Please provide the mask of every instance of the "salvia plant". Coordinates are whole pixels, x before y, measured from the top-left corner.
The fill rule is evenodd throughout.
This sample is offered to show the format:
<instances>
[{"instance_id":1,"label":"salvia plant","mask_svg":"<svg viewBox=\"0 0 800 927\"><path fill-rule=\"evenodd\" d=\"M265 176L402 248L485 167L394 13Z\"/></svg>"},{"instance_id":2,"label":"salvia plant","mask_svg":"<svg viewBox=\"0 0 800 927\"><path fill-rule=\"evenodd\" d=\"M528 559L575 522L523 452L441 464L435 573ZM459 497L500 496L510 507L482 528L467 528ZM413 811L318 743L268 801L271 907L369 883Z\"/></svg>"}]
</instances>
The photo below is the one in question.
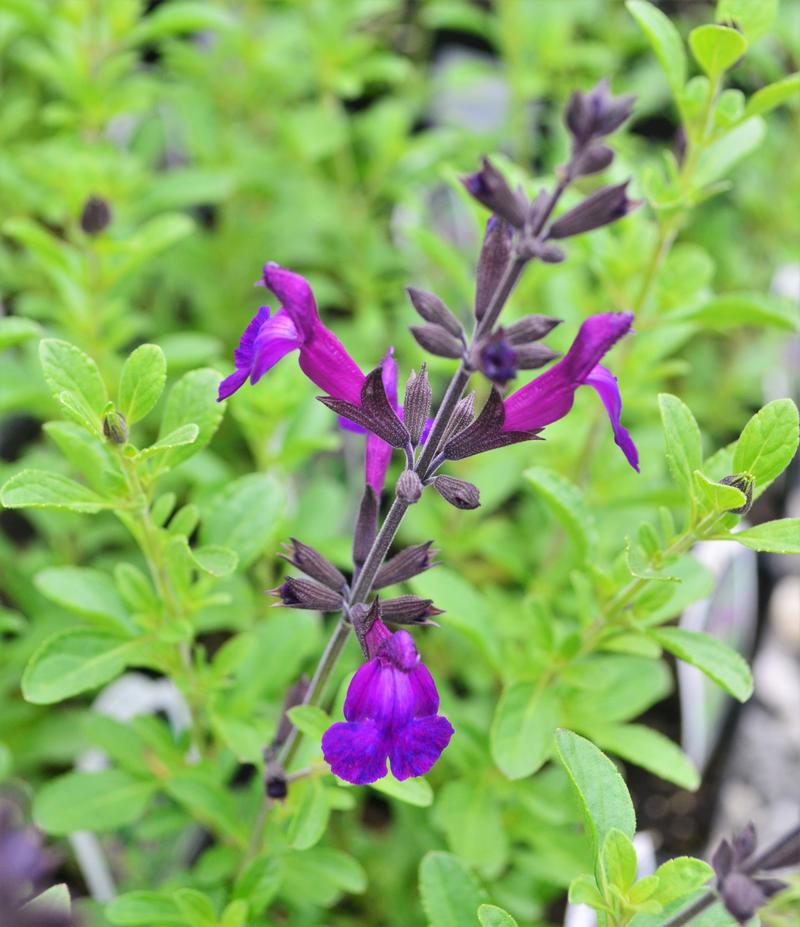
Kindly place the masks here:
<instances>
[{"instance_id":1,"label":"salvia plant","mask_svg":"<svg viewBox=\"0 0 800 927\"><path fill-rule=\"evenodd\" d=\"M13 314L0 318L0 408L45 419L44 438L4 465L1 501L20 552L2 535L0 776L14 786L0 805L0 925L46 927L84 923L189 927L350 924L511 927L560 919L559 901L587 907L601 927L795 923L800 827L760 846L753 825L720 839L708 860L680 854L642 871L633 801L620 768L638 768L690 792L702 776L674 741L639 718L672 691L671 658L694 666L726 695L744 703L754 688L747 661L717 635L675 624L684 609L711 593L714 578L692 553L698 542L728 541L765 554L800 553L800 519L749 520L752 507L794 461L800 432L794 401L776 397L757 411L745 386L756 356L776 351L761 329L796 330L791 306L748 290L713 294L714 258L688 232L705 201L724 202L733 168L765 138L766 116L799 91L798 75L776 78L749 95L727 84L730 72L772 27L778 4L756 0L719 0L715 21L694 27L687 40L653 3L631 0L625 8L658 63L637 99L603 78L572 91L573 59L557 50L562 32L611 28L564 4L533 21L513 5L423 4L420 22L397 22L393 4L277 4L267 24L259 7L167 2L146 15L138 3L9 4L0 17L13 89L32 94L3 116L3 136L23 138L0 161L0 184L12 205L2 227L0 265ZM412 60L421 34L434 27L490 32L506 65L511 97L507 136L516 160L477 154L507 141L412 127L422 114ZM549 55L565 104L549 126L560 142L540 180L522 169L535 153L526 106L538 93L528 51ZM642 169L625 128L648 94L667 90L680 128L677 146ZM435 164L463 221L481 228L476 260L419 193ZM282 111L274 126L252 75L274 83ZM246 288L266 256L258 285L269 294L247 323ZM74 905L54 869L82 881L93 901ZM387 201L404 205L402 229L384 222ZM394 97L348 108L377 85ZM31 778L34 831L21 820ZM352 298L362 324L332 311ZM240 330L231 366L218 358ZM683 399L671 392L692 371ZM307 460L310 479L289 478ZM35 95L49 100L35 123ZM41 833L65 842L46 850ZM62 170L73 185L59 198Z\"/></svg>"}]
</instances>

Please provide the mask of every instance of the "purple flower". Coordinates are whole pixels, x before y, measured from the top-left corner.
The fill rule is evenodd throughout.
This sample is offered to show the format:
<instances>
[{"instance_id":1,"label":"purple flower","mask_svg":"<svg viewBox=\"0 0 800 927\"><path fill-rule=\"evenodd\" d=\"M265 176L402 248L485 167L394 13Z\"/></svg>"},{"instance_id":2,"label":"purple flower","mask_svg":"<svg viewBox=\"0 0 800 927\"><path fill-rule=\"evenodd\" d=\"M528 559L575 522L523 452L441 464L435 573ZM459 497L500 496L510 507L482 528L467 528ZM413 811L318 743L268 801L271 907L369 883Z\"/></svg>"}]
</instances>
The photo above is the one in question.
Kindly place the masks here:
<instances>
[{"instance_id":1,"label":"purple flower","mask_svg":"<svg viewBox=\"0 0 800 927\"><path fill-rule=\"evenodd\" d=\"M269 307L261 307L245 329L234 355L236 371L220 383L218 401L228 398L249 379L253 385L286 354L299 349L299 364L306 376L327 394L335 398L359 404L364 375L336 336L321 322L311 287L303 277L271 262L264 266L263 282L278 298L283 306L272 316Z\"/></svg>"},{"instance_id":2,"label":"purple flower","mask_svg":"<svg viewBox=\"0 0 800 927\"><path fill-rule=\"evenodd\" d=\"M431 769L447 746L454 731L448 720L438 714L439 696L431 673L421 662L411 635L403 630L393 633L377 618L364 637L370 660L357 671L350 684L344 706L345 722L335 723L322 737L323 755L336 776L354 784L369 784L387 775L387 757L395 778L401 780L424 775Z\"/></svg>"},{"instance_id":3,"label":"purple flower","mask_svg":"<svg viewBox=\"0 0 800 927\"><path fill-rule=\"evenodd\" d=\"M503 431L533 431L544 427L564 417L572 408L575 390L583 384L595 389L604 405L611 421L615 441L632 467L638 472L638 452L628 432L621 424L621 397L616 378L612 373L598 363L611 347L630 330L634 314L626 312L599 314L591 317L583 323L577 336L565 356L551 368L508 397L503 403L505 415Z\"/></svg>"}]
</instances>

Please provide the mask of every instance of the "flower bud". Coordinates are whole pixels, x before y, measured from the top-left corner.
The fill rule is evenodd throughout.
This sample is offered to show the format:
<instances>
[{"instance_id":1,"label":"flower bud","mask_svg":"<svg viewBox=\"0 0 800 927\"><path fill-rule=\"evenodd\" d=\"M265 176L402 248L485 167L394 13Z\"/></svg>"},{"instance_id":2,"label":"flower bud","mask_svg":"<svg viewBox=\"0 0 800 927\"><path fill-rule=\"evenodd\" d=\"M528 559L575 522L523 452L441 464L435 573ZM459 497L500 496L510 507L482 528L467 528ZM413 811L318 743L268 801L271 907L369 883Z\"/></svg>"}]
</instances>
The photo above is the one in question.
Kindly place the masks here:
<instances>
[{"instance_id":1,"label":"flower bud","mask_svg":"<svg viewBox=\"0 0 800 927\"><path fill-rule=\"evenodd\" d=\"M516 364L519 369L538 369L542 367L561 356L558 352L553 351L545 345L535 343L522 346L516 348Z\"/></svg>"},{"instance_id":2,"label":"flower bud","mask_svg":"<svg viewBox=\"0 0 800 927\"><path fill-rule=\"evenodd\" d=\"M511 189L501 174L488 159L483 157L481 170L461 179L464 186L473 197L515 227L520 228L524 225L527 203L525 197Z\"/></svg>"},{"instance_id":3,"label":"flower bud","mask_svg":"<svg viewBox=\"0 0 800 927\"><path fill-rule=\"evenodd\" d=\"M373 589L379 589L405 581L425 571L434 565L437 551L431 549L432 541L413 546L405 549L389 559L380 567L372 584Z\"/></svg>"},{"instance_id":4,"label":"flower bud","mask_svg":"<svg viewBox=\"0 0 800 927\"><path fill-rule=\"evenodd\" d=\"M288 796L288 783L285 770L280 764L274 761L266 762L264 774L265 792L270 799L282 801Z\"/></svg>"},{"instance_id":5,"label":"flower bud","mask_svg":"<svg viewBox=\"0 0 800 927\"><path fill-rule=\"evenodd\" d=\"M90 196L86 201L81 212L80 223L81 228L86 234L94 236L99 234L110 224L112 217L110 206L106 200L97 196Z\"/></svg>"},{"instance_id":6,"label":"flower bud","mask_svg":"<svg viewBox=\"0 0 800 927\"><path fill-rule=\"evenodd\" d=\"M502 386L517 375L517 352L506 339L502 327L476 344L477 364L482 373L490 380Z\"/></svg>"},{"instance_id":7,"label":"flower bud","mask_svg":"<svg viewBox=\"0 0 800 927\"><path fill-rule=\"evenodd\" d=\"M475 393L471 392L465 396L456 404L447 427L444 432L442 438L442 445L444 445L453 437L469 426L474 417L474 405Z\"/></svg>"},{"instance_id":8,"label":"flower bud","mask_svg":"<svg viewBox=\"0 0 800 927\"><path fill-rule=\"evenodd\" d=\"M515 346L521 346L539 340L549 334L562 320L548 316L537 314L530 314L505 328L505 336L509 343Z\"/></svg>"},{"instance_id":9,"label":"flower bud","mask_svg":"<svg viewBox=\"0 0 800 927\"><path fill-rule=\"evenodd\" d=\"M439 475L434 478L433 486L446 501L455 507L464 510L471 510L480 506L480 494L478 488L469 482L445 475Z\"/></svg>"},{"instance_id":10,"label":"flower bud","mask_svg":"<svg viewBox=\"0 0 800 927\"><path fill-rule=\"evenodd\" d=\"M281 586L269 591L270 594L281 599L280 605L291 608L304 609L327 612L339 611L342 607L342 596L315 581L292 577L287 577Z\"/></svg>"},{"instance_id":11,"label":"flower bud","mask_svg":"<svg viewBox=\"0 0 800 927\"><path fill-rule=\"evenodd\" d=\"M629 181L620 184L602 187L590 195L582 202L557 218L549 228L549 238L562 239L586 232L608 224L623 217L641 205L641 201L630 200L626 192Z\"/></svg>"},{"instance_id":12,"label":"flower bud","mask_svg":"<svg viewBox=\"0 0 800 927\"><path fill-rule=\"evenodd\" d=\"M608 79L603 79L588 93L577 91L572 94L565 112L565 122L574 140L575 146L584 146L592 137L610 135L625 122L631 114L636 97L629 95L615 97L610 93Z\"/></svg>"},{"instance_id":13,"label":"flower bud","mask_svg":"<svg viewBox=\"0 0 800 927\"><path fill-rule=\"evenodd\" d=\"M440 615L443 611L435 607L431 599L427 599L412 595L408 595L382 601L380 608L380 616L383 621L395 624L429 624L428 619Z\"/></svg>"},{"instance_id":14,"label":"flower bud","mask_svg":"<svg viewBox=\"0 0 800 927\"><path fill-rule=\"evenodd\" d=\"M121 413L115 410L111 410L104 415L102 425L103 434L107 440L116 445L123 445L127 443L128 437L128 431L125 416Z\"/></svg>"},{"instance_id":15,"label":"flower bud","mask_svg":"<svg viewBox=\"0 0 800 927\"><path fill-rule=\"evenodd\" d=\"M493 215L488 220L477 268L474 309L476 318L479 320L483 317L506 270L513 250L513 227L497 215Z\"/></svg>"},{"instance_id":16,"label":"flower bud","mask_svg":"<svg viewBox=\"0 0 800 927\"><path fill-rule=\"evenodd\" d=\"M404 402L404 423L409 433L412 445L416 446L419 442L430 412L431 407L432 393L426 370L426 366L423 362L418 375L413 372L407 383Z\"/></svg>"},{"instance_id":17,"label":"flower bud","mask_svg":"<svg viewBox=\"0 0 800 927\"><path fill-rule=\"evenodd\" d=\"M397 497L400 501L410 505L416 503L422 495L423 487L422 483L417 473L413 470L406 469L399 477L396 489L396 493Z\"/></svg>"},{"instance_id":18,"label":"flower bud","mask_svg":"<svg viewBox=\"0 0 800 927\"><path fill-rule=\"evenodd\" d=\"M740 491L745 497L745 502L742 506L729 510L732 514L743 515L750 511L752 504L753 498L754 478L749 474L745 473L737 475L729 475L720 480L721 484L731 486Z\"/></svg>"},{"instance_id":19,"label":"flower bud","mask_svg":"<svg viewBox=\"0 0 800 927\"><path fill-rule=\"evenodd\" d=\"M461 358L464 350L463 342L451 334L446 329L436 324L428 323L421 326L410 326L411 333L419 345L433 355L450 358Z\"/></svg>"},{"instance_id":20,"label":"flower bud","mask_svg":"<svg viewBox=\"0 0 800 927\"><path fill-rule=\"evenodd\" d=\"M377 533L378 505L378 497L372 486L366 485L360 505L354 532L352 554L354 565L359 568L364 564Z\"/></svg>"},{"instance_id":21,"label":"flower bud","mask_svg":"<svg viewBox=\"0 0 800 927\"><path fill-rule=\"evenodd\" d=\"M414 287L408 287L406 291L415 310L425 321L439 326L443 328L455 337L460 339L463 335L463 327L456 317L447 307L441 299L434 294Z\"/></svg>"},{"instance_id":22,"label":"flower bud","mask_svg":"<svg viewBox=\"0 0 800 927\"><path fill-rule=\"evenodd\" d=\"M346 586L347 582L344 575L318 551L294 538L291 538L289 543L283 545L286 550L278 555L283 559L291 563L307 575L333 590L338 592Z\"/></svg>"},{"instance_id":23,"label":"flower bud","mask_svg":"<svg viewBox=\"0 0 800 927\"><path fill-rule=\"evenodd\" d=\"M609 147L600 143L590 145L572 158L567 169L570 178L592 175L606 169L612 162L614 158L614 151Z\"/></svg>"}]
</instances>

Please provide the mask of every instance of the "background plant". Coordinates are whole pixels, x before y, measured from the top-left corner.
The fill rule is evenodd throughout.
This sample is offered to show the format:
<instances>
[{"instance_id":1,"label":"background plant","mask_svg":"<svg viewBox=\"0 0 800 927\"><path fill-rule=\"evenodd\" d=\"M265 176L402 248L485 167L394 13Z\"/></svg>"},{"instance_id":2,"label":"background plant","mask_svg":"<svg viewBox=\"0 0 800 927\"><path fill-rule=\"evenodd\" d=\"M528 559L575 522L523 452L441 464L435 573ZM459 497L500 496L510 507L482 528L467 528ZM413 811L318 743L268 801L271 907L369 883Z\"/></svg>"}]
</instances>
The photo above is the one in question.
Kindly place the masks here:
<instances>
[{"instance_id":1,"label":"background plant","mask_svg":"<svg viewBox=\"0 0 800 927\"><path fill-rule=\"evenodd\" d=\"M709 27L715 10L696 4L667 21L650 4L544 3L423 3L408 16L391 3L162 4L146 15L139 3L116 2L4 3L0 17L3 69L0 275L8 316L0 320L3 498L0 765L14 791L35 795L33 818L52 836L98 827L123 894L103 912L86 903L96 923L325 923L424 923L414 890L421 856L436 846L420 867L420 893L430 923L473 922L483 888L522 923L538 922L575 877L579 892L604 846L581 833L581 804L551 745L555 725L568 727L613 755L691 788L698 776L669 740L634 720L673 686L661 649L695 661L738 698L749 692L747 667L731 653L665 624L708 590L711 579L686 553L699 537L726 534L741 497L716 485L725 475L749 471L759 494L792 459L798 426L788 400L762 405L761 380L779 360L796 315L787 303L764 295L775 267L794 257L797 107L768 112L796 92L796 9L786 3L774 22L772 4L721 3L717 18L741 28ZM606 453L599 468L588 450L609 440L591 403L579 400L567 426L554 426L547 442L463 463L457 473L481 486L483 509L464 516L435 501L412 512L399 537L404 544L436 537L447 565L414 580L412 589L447 609L442 630L424 644L459 736L429 783L385 784L390 804L337 786L317 763L317 739L328 718L305 712L302 764L314 765L268 822L264 853L243 867L262 786L240 763L259 763L291 679L314 665L324 637L317 617L269 610L263 590L277 583L276 542L292 531L344 564L353 517L345 484L360 479L360 446L344 446L294 370L284 369L233 403L225 422L212 399L230 349L255 303L250 284L267 256L303 271L363 365L389 337L408 368L418 361L402 322L407 281L435 289L454 309L468 306L481 215L454 181L486 151L523 183L532 160L542 182L565 157L567 138L558 119L567 94L607 73L640 97L633 127L620 141L619 179L630 173L650 205L619 226L573 242L566 266L533 268L511 301L511 319L544 306L574 326L589 311L634 307L638 335L618 351L615 364L644 466L639 481ZM122 723L88 710L89 694L131 665L171 678L183 694L192 718L181 734L153 715ZM508 93L501 117L480 131L440 101L473 93L498 68ZM486 41L494 57L431 68L454 31ZM756 548L796 550L796 525L749 528ZM95 236L82 213L91 194L109 202L113 221ZM67 771L89 745L103 748L111 764L99 773ZM126 415L130 444L117 446L102 433L118 427L117 411ZM617 915L627 917L637 897L618 885ZM668 153L678 123L687 145L680 163ZM443 384L449 361L435 361L430 375ZM80 888L82 880L70 858L64 874ZM357 665L348 652L335 681Z\"/></svg>"}]
</instances>

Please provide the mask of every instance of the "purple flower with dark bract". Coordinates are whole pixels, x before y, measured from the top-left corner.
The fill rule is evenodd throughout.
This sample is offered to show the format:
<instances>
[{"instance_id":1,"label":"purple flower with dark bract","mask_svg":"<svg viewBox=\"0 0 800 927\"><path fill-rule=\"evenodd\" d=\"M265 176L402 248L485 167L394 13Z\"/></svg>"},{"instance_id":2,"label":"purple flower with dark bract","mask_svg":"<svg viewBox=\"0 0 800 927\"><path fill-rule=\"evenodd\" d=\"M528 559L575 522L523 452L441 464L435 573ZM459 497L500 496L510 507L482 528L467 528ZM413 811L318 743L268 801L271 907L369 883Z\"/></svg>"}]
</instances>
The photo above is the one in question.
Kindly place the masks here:
<instances>
[{"instance_id":1,"label":"purple flower with dark bract","mask_svg":"<svg viewBox=\"0 0 800 927\"><path fill-rule=\"evenodd\" d=\"M604 405L611 421L615 441L632 467L638 472L638 452L628 432L621 423L622 400L616 378L609 370L599 364L600 360L620 338L629 332L634 318L632 312L599 314L591 317L583 323L577 336L565 356L551 368L505 399L503 404L505 416L503 431L536 431L564 417L572 407L576 388L586 385L595 389Z\"/></svg>"},{"instance_id":2,"label":"purple flower with dark bract","mask_svg":"<svg viewBox=\"0 0 800 927\"><path fill-rule=\"evenodd\" d=\"M271 316L269 307L261 307L246 328L234 355L236 371L220 383L218 401L226 399L240 388L248 378L253 385L284 356L294 350L299 350L299 365L306 376L327 394L335 398L358 404L365 376L338 339L321 321L311 287L303 277L271 262L264 266L263 282L278 298L282 305L278 312Z\"/></svg>"},{"instance_id":3,"label":"purple flower with dark bract","mask_svg":"<svg viewBox=\"0 0 800 927\"><path fill-rule=\"evenodd\" d=\"M364 636L369 659L356 673L349 686L344 706L345 722L335 723L322 737L323 756L337 777L354 784L370 784L387 775L387 758L394 778L400 780L424 775L431 769L447 746L454 732L449 720L438 714L439 698L435 683L428 669L422 664L411 634L403 630L392 632L377 618Z\"/></svg>"}]
</instances>

